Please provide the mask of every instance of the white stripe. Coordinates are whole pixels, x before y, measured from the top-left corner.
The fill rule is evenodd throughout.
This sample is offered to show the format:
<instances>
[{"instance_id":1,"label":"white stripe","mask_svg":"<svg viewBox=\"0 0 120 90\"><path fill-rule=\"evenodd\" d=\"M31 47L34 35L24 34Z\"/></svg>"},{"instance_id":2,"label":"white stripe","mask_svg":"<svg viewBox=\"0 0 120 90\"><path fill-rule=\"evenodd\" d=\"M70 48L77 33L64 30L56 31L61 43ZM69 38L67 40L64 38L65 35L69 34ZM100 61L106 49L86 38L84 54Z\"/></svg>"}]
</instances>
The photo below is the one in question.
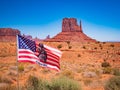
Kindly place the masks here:
<instances>
[{"instance_id":1,"label":"white stripe","mask_svg":"<svg viewBox=\"0 0 120 90\"><path fill-rule=\"evenodd\" d=\"M46 48L56 55L60 57L61 57L62 53L62 52L54 48L44 45L45 49Z\"/></svg>"},{"instance_id":2,"label":"white stripe","mask_svg":"<svg viewBox=\"0 0 120 90\"><path fill-rule=\"evenodd\" d=\"M47 67L56 69L56 70L60 71L60 69L55 66L54 66L47 64Z\"/></svg>"},{"instance_id":3,"label":"white stripe","mask_svg":"<svg viewBox=\"0 0 120 90\"><path fill-rule=\"evenodd\" d=\"M59 66L59 63L53 61L47 60L47 62L54 64L58 66Z\"/></svg>"},{"instance_id":4,"label":"white stripe","mask_svg":"<svg viewBox=\"0 0 120 90\"><path fill-rule=\"evenodd\" d=\"M36 62L38 60L36 59L25 58L18 58L18 61L29 61Z\"/></svg>"},{"instance_id":5,"label":"white stripe","mask_svg":"<svg viewBox=\"0 0 120 90\"><path fill-rule=\"evenodd\" d=\"M34 54L34 52L28 49L18 49L18 51L27 51Z\"/></svg>"},{"instance_id":6,"label":"white stripe","mask_svg":"<svg viewBox=\"0 0 120 90\"><path fill-rule=\"evenodd\" d=\"M26 54L22 53L19 53L18 56L28 56L36 58L38 58L36 55L32 54L28 54L24 53Z\"/></svg>"},{"instance_id":7,"label":"white stripe","mask_svg":"<svg viewBox=\"0 0 120 90\"><path fill-rule=\"evenodd\" d=\"M47 56L48 59L49 57L52 62L51 58L52 59L55 61L59 62L59 60L50 56Z\"/></svg>"},{"instance_id":8,"label":"white stripe","mask_svg":"<svg viewBox=\"0 0 120 90\"><path fill-rule=\"evenodd\" d=\"M57 66L53 66L49 64L46 64L48 66L44 66L39 64L40 66L50 68L58 70L56 71L60 71L60 70ZM45 64L43 63L39 61L36 61L42 64ZM37 64L38 64L38 63L37 62Z\"/></svg>"}]
</instances>

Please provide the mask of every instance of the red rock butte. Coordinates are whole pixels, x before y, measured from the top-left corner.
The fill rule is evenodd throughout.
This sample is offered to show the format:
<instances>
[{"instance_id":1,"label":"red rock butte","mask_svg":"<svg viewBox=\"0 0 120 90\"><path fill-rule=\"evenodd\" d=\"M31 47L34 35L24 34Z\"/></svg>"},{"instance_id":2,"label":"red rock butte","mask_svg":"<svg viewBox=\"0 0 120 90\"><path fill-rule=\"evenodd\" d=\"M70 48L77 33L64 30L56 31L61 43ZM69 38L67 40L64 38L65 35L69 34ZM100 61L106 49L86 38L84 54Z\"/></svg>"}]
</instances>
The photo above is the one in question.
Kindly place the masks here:
<instances>
[{"instance_id":1,"label":"red rock butte","mask_svg":"<svg viewBox=\"0 0 120 90\"><path fill-rule=\"evenodd\" d=\"M80 20L80 25L77 24L77 20L74 18L64 18L62 22L62 32L58 33L57 35L52 38L46 40L44 41L48 41L53 42L51 41L55 42L53 41L62 42L67 41L82 42L96 42L96 40L89 37L85 34L84 35L82 28L82 24Z\"/></svg>"},{"instance_id":2,"label":"red rock butte","mask_svg":"<svg viewBox=\"0 0 120 90\"><path fill-rule=\"evenodd\" d=\"M21 33L20 32L20 31L16 29L8 28L0 28L0 41L16 41L16 35Z\"/></svg>"}]
</instances>

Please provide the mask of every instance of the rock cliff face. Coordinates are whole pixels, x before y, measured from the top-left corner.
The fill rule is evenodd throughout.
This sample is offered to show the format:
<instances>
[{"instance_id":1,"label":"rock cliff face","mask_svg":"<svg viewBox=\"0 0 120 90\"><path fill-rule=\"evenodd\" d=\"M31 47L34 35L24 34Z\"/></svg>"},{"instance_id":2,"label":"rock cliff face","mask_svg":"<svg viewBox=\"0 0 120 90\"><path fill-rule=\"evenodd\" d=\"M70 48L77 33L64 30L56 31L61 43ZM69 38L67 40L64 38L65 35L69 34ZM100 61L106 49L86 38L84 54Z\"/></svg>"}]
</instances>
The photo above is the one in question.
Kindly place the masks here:
<instances>
[{"instance_id":1,"label":"rock cliff face","mask_svg":"<svg viewBox=\"0 0 120 90\"><path fill-rule=\"evenodd\" d=\"M77 23L77 20L74 18L69 18L71 19L67 18L64 18L62 22L62 32L82 32L81 24L81 20L80 23L80 27Z\"/></svg>"},{"instance_id":2,"label":"rock cliff face","mask_svg":"<svg viewBox=\"0 0 120 90\"><path fill-rule=\"evenodd\" d=\"M20 31L16 29L8 28L0 28L0 41L16 41L16 35L21 33L20 32Z\"/></svg>"},{"instance_id":3,"label":"rock cliff face","mask_svg":"<svg viewBox=\"0 0 120 90\"><path fill-rule=\"evenodd\" d=\"M63 41L67 41L82 42L96 42L96 40L89 37L85 34L83 33L81 21L80 20L80 25L77 24L77 20L74 18L64 18L62 22L62 32L59 33L54 37L50 39L45 40L48 41L58 41L58 42Z\"/></svg>"}]
</instances>

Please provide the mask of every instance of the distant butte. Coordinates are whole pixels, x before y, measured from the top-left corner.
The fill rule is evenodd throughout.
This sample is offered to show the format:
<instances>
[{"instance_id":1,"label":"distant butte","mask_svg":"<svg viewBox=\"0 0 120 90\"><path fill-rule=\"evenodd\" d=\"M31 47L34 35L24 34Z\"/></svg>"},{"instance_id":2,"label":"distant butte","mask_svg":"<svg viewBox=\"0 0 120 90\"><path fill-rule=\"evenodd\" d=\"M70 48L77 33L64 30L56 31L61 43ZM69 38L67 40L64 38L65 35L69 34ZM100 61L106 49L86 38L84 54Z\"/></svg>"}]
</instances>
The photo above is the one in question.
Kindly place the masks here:
<instances>
[{"instance_id":1,"label":"distant butte","mask_svg":"<svg viewBox=\"0 0 120 90\"><path fill-rule=\"evenodd\" d=\"M0 41L8 41L6 42L12 41L16 41L16 35L21 33L20 32L20 31L16 29L8 28L0 28Z\"/></svg>"},{"instance_id":2,"label":"distant butte","mask_svg":"<svg viewBox=\"0 0 120 90\"><path fill-rule=\"evenodd\" d=\"M96 42L96 40L89 37L85 34L84 35L82 28L82 24L80 20L80 25L77 24L77 20L74 18L64 18L62 22L62 32L58 33L57 35L52 38L45 40L46 41L55 42L53 41L58 42L70 41L79 42Z\"/></svg>"}]
</instances>

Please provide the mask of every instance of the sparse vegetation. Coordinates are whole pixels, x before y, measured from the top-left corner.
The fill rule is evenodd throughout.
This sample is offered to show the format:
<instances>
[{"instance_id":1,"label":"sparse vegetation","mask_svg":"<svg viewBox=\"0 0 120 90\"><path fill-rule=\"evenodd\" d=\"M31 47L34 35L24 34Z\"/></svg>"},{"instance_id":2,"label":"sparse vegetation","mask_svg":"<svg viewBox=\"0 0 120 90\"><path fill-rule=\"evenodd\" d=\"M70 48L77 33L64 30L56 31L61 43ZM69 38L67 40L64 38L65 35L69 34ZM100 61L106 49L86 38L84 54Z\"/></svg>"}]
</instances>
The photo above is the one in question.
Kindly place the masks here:
<instances>
[{"instance_id":1,"label":"sparse vegetation","mask_svg":"<svg viewBox=\"0 0 120 90\"><path fill-rule=\"evenodd\" d=\"M76 56L81 57L81 55L79 54Z\"/></svg>"},{"instance_id":2,"label":"sparse vegetation","mask_svg":"<svg viewBox=\"0 0 120 90\"><path fill-rule=\"evenodd\" d=\"M104 87L105 90L120 90L120 77L116 76L117 77L113 77L109 79L106 83Z\"/></svg>"},{"instance_id":3,"label":"sparse vegetation","mask_svg":"<svg viewBox=\"0 0 120 90\"><path fill-rule=\"evenodd\" d=\"M71 50L72 46L70 46L70 41L67 41L68 47L69 50L70 48Z\"/></svg>"},{"instance_id":4,"label":"sparse vegetation","mask_svg":"<svg viewBox=\"0 0 120 90\"><path fill-rule=\"evenodd\" d=\"M54 79L50 82L46 80L46 81L42 79L38 79L38 78L34 76L30 76L27 81L26 88L28 90L82 90L81 87L77 82L66 77L60 77L56 79Z\"/></svg>"},{"instance_id":5,"label":"sparse vegetation","mask_svg":"<svg viewBox=\"0 0 120 90\"><path fill-rule=\"evenodd\" d=\"M63 50L62 51L62 56L60 61L60 65L61 71L60 73L53 70L48 70L40 67L39 65L35 64L34 65L29 63L19 63L19 77L20 87L21 89L19 90L35 90L34 87L36 88L36 86L28 85L28 81L26 77L31 74L32 75L36 74L35 75L37 79L38 79L38 90L54 90L57 86L61 88L62 87L65 85L61 86L60 87L61 84L59 80L57 82L57 79L62 79L65 77L73 81L78 81L78 83L82 83L82 87L87 90L88 88L91 90L103 90L103 85L110 77L115 76L120 76L120 72L119 68L120 62L120 44L119 42L117 43L106 42L106 44L101 43L94 43L90 42L90 43L71 42L69 43L72 48L70 51L67 42L42 42L45 44L49 46L56 47L61 47L57 49ZM7 43L0 43L0 68L0 84L4 83L10 86L5 86L2 89L0 86L0 90L12 90L16 90L16 87L14 87L14 85L17 86L16 84L17 80L17 76L16 57L16 45L11 43L12 44L5 42ZM87 73L87 77L85 73L83 78L83 74L84 72L85 72ZM53 85L53 81L55 83L55 81L58 83ZM97 51L93 48L97 47ZM24 85L27 84L25 87L21 85ZM115 46L109 46L113 44ZM96 82L98 81L102 82L100 83ZM30 66L29 68L27 67Z\"/></svg>"},{"instance_id":6,"label":"sparse vegetation","mask_svg":"<svg viewBox=\"0 0 120 90\"><path fill-rule=\"evenodd\" d=\"M67 41L68 46L70 43L70 41Z\"/></svg>"},{"instance_id":7,"label":"sparse vegetation","mask_svg":"<svg viewBox=\"0 0 120 90\"><path fill-rule=\"evenodd\" d=\"M59 49L62 48L62 44L60 44L56 47Z\"/></svg>"},{"instance_id":8,"label":"sparse vegetation","mask_svg":"<svg viewBox=\"0 0 120 90\"><path fill-rule=\"evenodd\" d=\"M116 68L113 68L113 75L118 76L120 76L120 69Z\"/></svg>"},{"instance_id":9,"label":"sparse vegetation","mask_svg":"<svg viewBox=\"0 0 120 90\"><path fill-rule=\"evenodd\" d=\"M86 49L86 47L84 46L81 48Z\"/></svg>"},{"instance_id":10,"label":"sparse vegetation","mask_svg":"<svg viewBox=\"0 0 120 90\"><path fill-rule=\"evenodd\" d=\"M39 84L39 81L37 77L33 76L30 75L26 83L27 83L26 86L27 90L39 90L39 86L38 88Z\"/></svg>"},{"instance_id":11,"label":"sparse vegetation","mask_svg":"<svg viewBox=\"0 0 120 90\"><path fill-rule=\"evenodd\" d=\"M114 47L114 44L111 44L110 47Z\"/></svg>"},{"instance_id":12,"label":"sparse vegetation","mask_svg":"<svg viewBox=\"0 0 120 90\"><path fill-rule=\"evenodd\" d=\"M102 62L101 66L104 67L110 67L110 64L108 62L104 61L105 62Z\"/></svg>"},{"instance_id":13,"label":"sparse vegetation","mask_svg":"<svg viewBox=\"0 0 120 90\"><path fill-rule=\"evenodd\" d=\"M106 42L103 42L103 44L106 44Z\"/></svg>"},{"instance_id":14,"label":"sparse vegetation","mask_svg":"<svg viewBox=\"0 0 120 90\"><path fill-rule=\"evenodd\" d=\"M73 48L71 47L73 46L69 46L69 49Z\"/></svg>"},{"instance_id":15,"label":"sparse vegetation","mask_svg":"<svg viewBox=\"0 0 120 90\"><path fill-rule=\"evenodd\" d=\"M77 82L66 77L61 77L52 81L52 89L50 90L82 90L81 87Z\"/></svg>"},{"instance_id":16,"label":"sparse vegetation","mask_svg":"<svg viewBox=\"0 0 120 90\"><path fill-rule=\"evenodd\" d=\"M23 65L19 65L18 68L19 73L20 72L24 71L24 66Z\"/></svg>"},{"instance_id":17,"label":"sparse vegetation","mask_svg":"<svg viewBox=\"0 0 120 90\"><path fill-rule=\"evenodd\" d=\"M97 47L93 48L96 49L97 49Z\"/></svg>"}]
</instances>

